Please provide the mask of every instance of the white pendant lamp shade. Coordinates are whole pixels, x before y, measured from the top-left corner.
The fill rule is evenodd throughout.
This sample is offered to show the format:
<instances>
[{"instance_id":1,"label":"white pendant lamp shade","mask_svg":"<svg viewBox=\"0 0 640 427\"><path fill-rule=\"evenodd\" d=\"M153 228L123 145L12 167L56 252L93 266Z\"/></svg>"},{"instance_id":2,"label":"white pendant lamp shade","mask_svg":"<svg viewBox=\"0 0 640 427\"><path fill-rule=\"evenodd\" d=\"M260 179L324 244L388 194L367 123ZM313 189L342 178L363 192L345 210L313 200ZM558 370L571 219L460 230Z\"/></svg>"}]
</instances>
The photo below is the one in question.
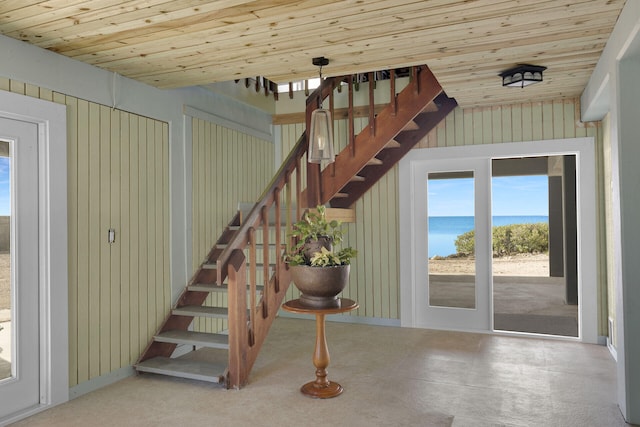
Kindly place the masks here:
<instances>
[{"instance_id":1,"label":"white pendant lamp shade","mask_svg":"<svg viewBox=\"0 0 640 427\"><path fill-rule=\"evenodd\" d=\"M330 111L321 108L312 111L309 133L308 163L318 163L325 162L330 163L334 162L335 154L334 156L333 140L332 121Z\"/></svg>"}]
</instances>

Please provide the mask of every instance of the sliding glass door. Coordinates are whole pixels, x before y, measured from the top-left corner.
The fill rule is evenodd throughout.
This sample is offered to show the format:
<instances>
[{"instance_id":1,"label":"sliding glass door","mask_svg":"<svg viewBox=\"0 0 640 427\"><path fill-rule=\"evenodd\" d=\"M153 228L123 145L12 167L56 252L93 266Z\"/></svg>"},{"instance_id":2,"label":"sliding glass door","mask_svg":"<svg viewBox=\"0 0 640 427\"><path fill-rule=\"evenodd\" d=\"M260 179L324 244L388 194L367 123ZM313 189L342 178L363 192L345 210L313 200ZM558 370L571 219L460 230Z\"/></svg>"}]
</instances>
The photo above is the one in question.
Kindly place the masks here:
<instances>
[{"instance_id":1,"label":"sliding glass door","mask_svg":"<svg viewBox=\"0 0 640 427\"><path fill-rule=\"evenodd\" d=\"M400 172L401 324L405 326L472 331L492 331L550 335L578 338L585 342L598 342L597 277L594 163L593 140L585 138L568 140L415 150L401 162Z\"/></svg>"}]
</instances>

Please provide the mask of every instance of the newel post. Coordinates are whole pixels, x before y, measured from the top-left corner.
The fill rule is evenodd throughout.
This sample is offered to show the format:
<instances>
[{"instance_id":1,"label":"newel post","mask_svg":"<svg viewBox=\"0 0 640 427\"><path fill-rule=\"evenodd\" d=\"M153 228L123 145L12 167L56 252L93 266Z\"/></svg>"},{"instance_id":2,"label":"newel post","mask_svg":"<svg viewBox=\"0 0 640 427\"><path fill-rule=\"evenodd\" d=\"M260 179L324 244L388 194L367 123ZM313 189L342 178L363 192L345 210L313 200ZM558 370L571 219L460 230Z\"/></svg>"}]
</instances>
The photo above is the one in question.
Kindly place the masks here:
<instances>
[{"instance_id":1,"label":"newel post","mask_svg":"<svg viewBox=\"0 0 640 427\"><path fill-rule=\"evenodd\" d=\"M246 259L242 250L236 249L231 254L228 265L228 299L229 353L229 365L227 377L227 388L234 388L238 389L247 383L248 377L248 356L249 338L247 326L246 265Z\"/></svg>"}]
</instances>

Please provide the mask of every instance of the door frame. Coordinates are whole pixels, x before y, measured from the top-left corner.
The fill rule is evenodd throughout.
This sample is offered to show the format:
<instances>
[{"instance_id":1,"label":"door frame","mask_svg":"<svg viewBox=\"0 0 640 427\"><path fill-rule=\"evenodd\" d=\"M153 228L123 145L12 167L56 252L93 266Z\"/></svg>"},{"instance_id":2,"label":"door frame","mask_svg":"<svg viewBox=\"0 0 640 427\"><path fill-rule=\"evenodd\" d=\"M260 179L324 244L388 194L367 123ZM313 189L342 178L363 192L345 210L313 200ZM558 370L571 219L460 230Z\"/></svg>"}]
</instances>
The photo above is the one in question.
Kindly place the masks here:
<instances>
[{"instance_id":1,"label":"door frame","mask_svg":"<svg viewBox=\"0 0 640 427\"><path fill-rule=\"evenodd\" d=\"M595 143L592 137L578 138L450 147L420 149L412 150L401 160L399 170L400 232L400 267L401 325L405 327L426 327L419 323L416 308L416 287L419 281L415 274L416 257L414 247L418 244L416 236L412 229L416 188L412 184L414 174L420 163L435 160L456 159L528 157L552 155L576 155L576 170L578 238L578 257L579 327L578 340L589 343L598 343L597 263L596 236L598 229L596 219L596 182ZM478 329L463 327L446 329L493 333L492 329ZM487 319L486 324L492 325L492 319ZM492 318L492 309L488 313Z\"/></svg>"},{"instance_id":2,"label":"door frame","mask_svg":"<svg viewBox=\"0 0 640 427\"><path fill-rule=\"evenodd\" d=\"M40 266L38 289L40 318L39 325L40 405L38 405L0 419L0 424L13 422L67 401L69 397L68 300L67 200L66 109L65 105L0 90L0 117L34 123L38 128L38 160L39 164L38 193L39 252Z\"/></svg>"}]
</instances>

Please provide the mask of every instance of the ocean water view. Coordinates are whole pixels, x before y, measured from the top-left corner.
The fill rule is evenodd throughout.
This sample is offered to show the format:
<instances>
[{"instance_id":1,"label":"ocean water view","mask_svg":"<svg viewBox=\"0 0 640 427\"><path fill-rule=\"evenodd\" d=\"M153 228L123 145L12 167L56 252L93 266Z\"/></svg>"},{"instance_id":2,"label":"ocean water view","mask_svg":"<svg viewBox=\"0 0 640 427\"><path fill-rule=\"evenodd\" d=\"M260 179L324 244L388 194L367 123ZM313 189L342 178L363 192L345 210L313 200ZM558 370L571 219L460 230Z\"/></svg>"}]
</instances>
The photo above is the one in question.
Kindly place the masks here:
<instances>
[{"instance_id":1,"label":"ocean water view","mask_svg":"<svg viewBox=\"0 0 640 427\"><path fill-rule=\"evenodd\" d=\"M429 242L428 255L430 258L434 256L446 256L457 253L454 242L457 236L466 232L474 229L474 216L432 216L428 218L429 236ZM493 216L493 226L498 226L514 224L535 223L543 222L548 224L548 216Z\"/></svg>"}]
</instances>

